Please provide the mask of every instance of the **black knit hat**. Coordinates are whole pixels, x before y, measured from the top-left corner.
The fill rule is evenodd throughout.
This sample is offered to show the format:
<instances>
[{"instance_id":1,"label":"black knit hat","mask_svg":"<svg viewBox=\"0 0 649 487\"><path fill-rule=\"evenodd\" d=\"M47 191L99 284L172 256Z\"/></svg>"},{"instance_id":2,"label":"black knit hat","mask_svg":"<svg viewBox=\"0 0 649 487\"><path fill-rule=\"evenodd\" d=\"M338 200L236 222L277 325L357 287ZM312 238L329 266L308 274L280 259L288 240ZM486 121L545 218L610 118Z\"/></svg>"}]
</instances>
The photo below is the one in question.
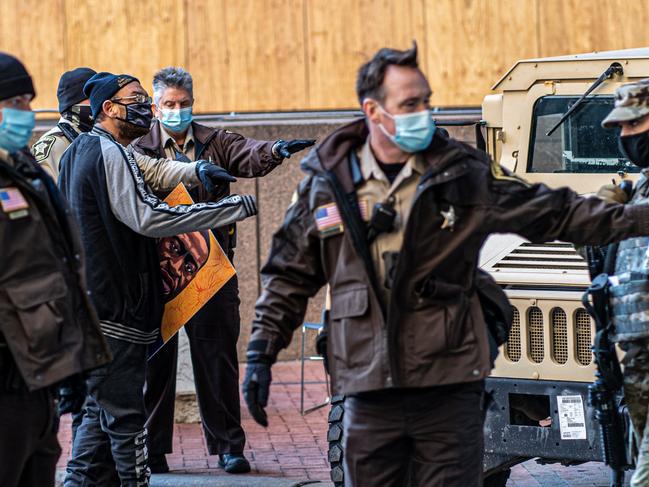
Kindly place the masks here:
<instances>
[{"instance_id":1,"label":"black knit hat","mask_svg":"<svg viewBox=\"0 0 649 487\"><path fill-rule=\"evenodd\" d=\"M57 96L59 104L58 112L63 113L71 107L87 98L83 91L84 84L97 72L89 68L85 67L80 67L73 70L65 72L60 78L57 91Z\"/></svg>"},{"instance_id":2,"label":"black knit hat","mask_svg":"<svg viewBox=\"0 0 649 487\"><path fill-rule=\"evenodd\" d=\"M93 116L96 120L97 115L101 112L103 102L109 99L123 87L132 82L139 81L137 78L126 74L117 75L106 72L100 72L91 77L84 85L83 91L87 98L89 98Z\"/></svg>"},{"instance_id":3,"label":"black knit hat","mask_svg":"<svg viewBox=\"0 0 649 487\"><path fill-rule=\"evenodd\" d=\"M0 52L0 100L4 100L16 96L30 94L35 97L35 91L31 77L22 63L16 58L8 53Z\"/></svg>"}]
</instances>

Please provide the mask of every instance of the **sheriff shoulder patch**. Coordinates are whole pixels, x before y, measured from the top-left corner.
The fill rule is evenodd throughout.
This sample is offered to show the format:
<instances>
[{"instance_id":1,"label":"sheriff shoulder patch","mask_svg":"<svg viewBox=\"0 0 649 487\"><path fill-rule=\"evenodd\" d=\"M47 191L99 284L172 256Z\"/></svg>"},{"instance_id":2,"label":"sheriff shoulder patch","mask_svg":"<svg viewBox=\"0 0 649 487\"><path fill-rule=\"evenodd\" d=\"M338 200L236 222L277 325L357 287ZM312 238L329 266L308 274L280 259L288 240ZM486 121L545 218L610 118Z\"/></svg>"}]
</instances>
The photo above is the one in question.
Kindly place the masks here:
<instances>
[{"instance_id":1,"label":"sheriff shoulder patch","mask_svg":"<svg viewBox=\"0 0 649 487\"><path fill-rule=\"evenodd\" d=\"M48 158L50 155L53 147L56 142L56 137L49 135L41 138L32 148L32 153L37 162L40 162Z\"/></svg>"},{"instance_id":2,"label":"sheriff shoulder patch","mask_svg":"<svg viewBox=\"0 0 649 487\"><path fill-rule=\"evenodd\" d=\"M491 166L491 171L492 175L496 180L516 182L523 185L527 187L532 185L527 181L514 173L503 167L495 161L492 161Z\"/></svg>"}]
</instances>

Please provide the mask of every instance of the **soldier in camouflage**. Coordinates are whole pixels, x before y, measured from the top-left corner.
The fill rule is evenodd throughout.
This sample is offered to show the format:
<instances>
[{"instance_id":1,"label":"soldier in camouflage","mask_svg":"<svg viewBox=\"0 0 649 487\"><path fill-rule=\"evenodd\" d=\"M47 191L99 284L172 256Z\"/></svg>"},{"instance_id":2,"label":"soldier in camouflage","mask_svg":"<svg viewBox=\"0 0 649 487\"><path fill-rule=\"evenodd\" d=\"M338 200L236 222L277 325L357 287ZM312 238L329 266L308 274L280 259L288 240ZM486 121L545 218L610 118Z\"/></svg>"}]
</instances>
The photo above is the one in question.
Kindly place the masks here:
<instances>
[{"instance_id":1,"label":"soldier in camouflage","mask_svg":"<svg viewBox=\"0 0 649 487\"><path fill-rule=\"evenodd\" d=\"M645 237L625 240L620 242L615 259L615 274L611 279L611 306L615 331L614 339L626 353L624 360L624 392L638 447L635 471L630 486L649 486L649 293L649 240ZM606 128L620 127L619 144L620 151L633 163L642 168L642 175L630 198L619 186L607 185L600 188L597 195L607 200L633 205L649 203L649 79L624 85L616 91L614 108L601 124Z\"/></svg>"}]
</instances>

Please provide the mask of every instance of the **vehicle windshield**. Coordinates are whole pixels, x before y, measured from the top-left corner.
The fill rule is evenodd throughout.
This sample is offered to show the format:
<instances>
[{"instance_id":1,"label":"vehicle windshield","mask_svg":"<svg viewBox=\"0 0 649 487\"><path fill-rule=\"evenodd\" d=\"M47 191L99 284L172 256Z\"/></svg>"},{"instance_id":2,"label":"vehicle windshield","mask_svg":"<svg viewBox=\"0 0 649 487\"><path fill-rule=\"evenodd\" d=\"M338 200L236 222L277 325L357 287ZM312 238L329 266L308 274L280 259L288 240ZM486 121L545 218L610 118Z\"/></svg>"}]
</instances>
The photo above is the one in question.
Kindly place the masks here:
<instances>
[{"instance_id":1,"label":"vehicle windshield","mask_svg":"<svg viewBox=\"0 0 649 487\"><path fill-rule=\"evenodd\" d=\"M545 135L580 97L576 96L545 96L536 101L533 113L531 137L527 168L527 172L540 173L615 173L621 171L632 173L640 172L640 168L634 165L619 152L617 141L619 129L605 129L600 126L601 122L613 107L613 95L600 95L591 97L584 101L582 106L574 113L550 136Z\"/></svg>"}]
</instances>

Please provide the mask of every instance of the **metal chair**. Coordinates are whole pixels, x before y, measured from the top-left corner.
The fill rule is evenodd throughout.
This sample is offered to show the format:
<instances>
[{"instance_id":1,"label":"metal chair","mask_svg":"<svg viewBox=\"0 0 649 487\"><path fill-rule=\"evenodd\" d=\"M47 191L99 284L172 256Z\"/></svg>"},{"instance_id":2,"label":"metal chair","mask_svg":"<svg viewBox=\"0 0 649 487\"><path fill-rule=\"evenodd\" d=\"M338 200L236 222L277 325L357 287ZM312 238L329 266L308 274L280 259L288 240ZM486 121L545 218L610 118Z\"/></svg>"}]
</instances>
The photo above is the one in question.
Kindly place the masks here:
<instances>
[{"instance_id":1,"label":"metal chair","mask_svg":"<svg viewBox=\"0 0 649 487\"><path fill-rule=\"evenodd\" d=\"M327 394L327 396L323 402L309 408L305 410L304 405L305 368L305 361L323 361L323 358L317 355L305 357L305 340L307 330L313 330L320 332L324 326L324 321L319 323L305 322L302 326L301 349L301 353L300 357L301 363L301 378L300 383L301 387L300 406L301 415L303 416L326 406L330 403L331 395L328 375L325 370L325 379Z\"/></svg>"}]
</instances>

